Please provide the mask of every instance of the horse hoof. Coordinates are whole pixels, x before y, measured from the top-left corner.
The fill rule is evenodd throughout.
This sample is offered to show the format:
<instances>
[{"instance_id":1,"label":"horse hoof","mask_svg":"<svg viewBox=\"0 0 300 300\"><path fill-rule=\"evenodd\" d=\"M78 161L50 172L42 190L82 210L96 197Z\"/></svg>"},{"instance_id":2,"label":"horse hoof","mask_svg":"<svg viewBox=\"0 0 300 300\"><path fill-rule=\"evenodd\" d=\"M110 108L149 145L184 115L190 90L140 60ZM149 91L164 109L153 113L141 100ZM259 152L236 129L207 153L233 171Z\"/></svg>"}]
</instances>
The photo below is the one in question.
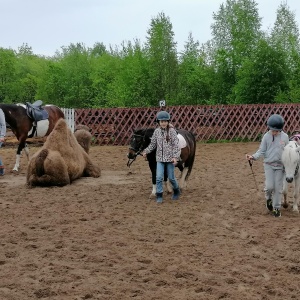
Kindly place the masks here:
<instances>
[{"instance_id":1,"label":"horse hoof","mask_svg":"<svg viewBox=\"0 0 300 300\"><path fill-rule=\"evenodd\" d=\"M288 203L284 203L282 204L283 208L286 208L284 209L288 208Z\"/></svg>"}]
</instances>

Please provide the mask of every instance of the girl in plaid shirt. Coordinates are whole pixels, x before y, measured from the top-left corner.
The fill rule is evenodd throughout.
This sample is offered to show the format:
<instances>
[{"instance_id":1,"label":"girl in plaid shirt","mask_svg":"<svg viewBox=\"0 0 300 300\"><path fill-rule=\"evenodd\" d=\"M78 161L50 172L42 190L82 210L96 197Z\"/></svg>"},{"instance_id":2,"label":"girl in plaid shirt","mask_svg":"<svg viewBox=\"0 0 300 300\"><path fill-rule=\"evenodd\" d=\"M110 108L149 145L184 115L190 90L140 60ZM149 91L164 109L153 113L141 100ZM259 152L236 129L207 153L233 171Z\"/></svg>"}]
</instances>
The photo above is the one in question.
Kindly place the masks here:
<instances>
[{"instance_id":1,"label":"girl in plaid shirt","mask_svg":"<svg viewBox=\"0 0 300 300\"><path fill-rule=\"evenodd\" d=\"M176 200L179 199L180 191L178 183L175 177L175 166L180 158L181 151L179 147L179 141L175 129L169 124L170 120L170 114L165 111L160 111L157 115L157 122L159 123L159 127L155 129L151 139L151 142L147 148L143 151L143 155L145 158L147 154L151 152L156 148L156 159L157 163L156 182L156 199L157 203L163 203L163 184L164 170L165 164L167 167L168 178L173 188L172 200Z\"/></svg>"}]
</instances>

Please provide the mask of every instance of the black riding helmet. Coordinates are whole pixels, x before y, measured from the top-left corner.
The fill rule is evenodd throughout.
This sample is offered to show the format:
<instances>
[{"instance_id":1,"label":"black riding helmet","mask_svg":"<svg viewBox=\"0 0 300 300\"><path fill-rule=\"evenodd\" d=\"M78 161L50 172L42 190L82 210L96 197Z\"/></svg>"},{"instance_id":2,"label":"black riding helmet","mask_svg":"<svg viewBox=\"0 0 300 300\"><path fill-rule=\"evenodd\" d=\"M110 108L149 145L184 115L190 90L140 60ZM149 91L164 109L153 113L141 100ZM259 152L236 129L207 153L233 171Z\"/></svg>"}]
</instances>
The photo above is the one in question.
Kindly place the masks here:
<instances>
[{"instance_id":1,"label":"black riding helmet","mask_svg":"<svg viewBox=\"0 0 300 300\"><path fill-rule=\"evenodd\" d=\"M270 130L279 131L281 131L283 128L284 124L284 120L281 116L277 114L274 114L270 116L267 122L267 126L268 126Z\"/></svg>"},{"instance_id":2,"label":"black riding helmet","mask_svg":"<svg viewBox=\"0 0 300 300\"><path fill-rule=\"evenodd\" d=\"M161 111L157 113L156 121L158 122L163 120L168 121L170 121L170 114L168 112L164 111Z\"/></svg>"}]
</instances>

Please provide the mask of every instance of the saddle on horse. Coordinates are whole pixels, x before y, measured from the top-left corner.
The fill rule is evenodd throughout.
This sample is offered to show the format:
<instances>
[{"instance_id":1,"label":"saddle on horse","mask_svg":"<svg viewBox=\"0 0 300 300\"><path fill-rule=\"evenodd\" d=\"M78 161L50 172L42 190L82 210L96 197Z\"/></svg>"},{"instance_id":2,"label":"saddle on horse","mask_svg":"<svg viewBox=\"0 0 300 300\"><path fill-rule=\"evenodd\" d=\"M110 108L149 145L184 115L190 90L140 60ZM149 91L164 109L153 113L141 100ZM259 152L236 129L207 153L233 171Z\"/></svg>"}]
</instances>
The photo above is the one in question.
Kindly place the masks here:
<instances>
[{"instance_id":1,"label":"saddle on horse","mask_svg":"<svg viewBox=\"0 0 300 300\"><path fill-rule=\"evenodd\" d=\"M49 118L49 115L47 111L42 108L42 106L43 102L40 100L38 100L33 103L26 102L26 110L28 117L37 122L41 120L44 120Z\"/></svg>"}]
</instances>

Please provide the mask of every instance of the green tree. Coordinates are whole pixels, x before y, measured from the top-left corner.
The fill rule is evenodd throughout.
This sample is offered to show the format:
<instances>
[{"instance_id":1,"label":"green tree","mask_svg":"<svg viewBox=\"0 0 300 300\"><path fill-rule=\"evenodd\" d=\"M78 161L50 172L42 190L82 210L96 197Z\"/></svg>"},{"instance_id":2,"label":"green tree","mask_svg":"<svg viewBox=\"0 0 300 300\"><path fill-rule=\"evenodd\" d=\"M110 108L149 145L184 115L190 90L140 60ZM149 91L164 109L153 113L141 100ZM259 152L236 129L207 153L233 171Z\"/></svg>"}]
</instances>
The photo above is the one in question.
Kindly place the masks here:
<instances>
[{"instance_id":1,"label":"green tree","mask_svg":"<svg viewBox=\"0 0 300 300\"><path fill-rule=\"evenodd\" d=\"M277 98L278 103L279 102L290 102L299 103L300 101L300 54L294 56L295 67L291 76L288 82L289 86L289 91L284 93L280 93Z\"/></svg>"},{"instance_id":2,"label":"green tree","mask_svg":"<svg viewBox=\"0 0 300 300\"><path fill-rule=\"evenodd\" d=\"M147 89L152 91L149 104L157 106L159 100L166 99L170 105L176 98L177 93L178 71L178 62L177 57L176 42L174 42L174 32L169 18L163 13L159 13L158 16L151 19L150 27L147 32L145 48L147 57L149 61L149 76L148 87Z\"/></svg>"},{"instance_id":3,"label":"green tree","mask_svg":"<svg viewBox=\"0 0 300 300\"><path fill-rule=\"evenodd\" d=\"M276 103L276 96L282 92L287 90L288 88L286 80L286 72L284 54L283 50L275 49L269 45L267 41L262 39L259 43L256 51L252 54L250 58L245 61L238 73L238 81L233 90L233 98L235 99L235 103L261 104Z\"/></svg>"},{"instance_id":4,"label":"green tree","mask_svg":"<svg viewBox=\"0 0 300 300\"><path fill-rule=\"evenodd\" d=\"M298 25L295 19L295 14L289 8L286 2L281 4L277 10L276 20L274 26L272 30L270 39L273 46L274 47L282 49L285 53L287 65L292 73L297 66L298 53L300 53L299 36L299 30Z\"/></svg>"},{"instance_id":5,"label":"green tree","mask_svg":"<svg viewBox=\"0 0 300 300\"><path fill-rule=\"evenodd\" d=\"M119 73L121 69L121 58L118 56L112 54L111 52L108 52L91 58L91 75L90 77L92 84L91 88L94 96L91 105L93 107L101 107L120 106L124 106L123 101L117 102L120 100L115 98L114 85L116 78Z\"/></svg>"},{"instance_id":6,"label":"green tree","mask_svg":"<svg viewBox=\"0 0 300 300\"><path fill-rule=\"evenodd\" d=\"M64 78L65 74L61 63L53 59L47 61L47 64L43 73L40 78L39 83L37 94L37 98L42 99L46 99L48 103L49 103L63 107L69 107L67 103L65 103L65 98L66 90L64 84Z\"/></svg>"},{"instance_id":7,"label":"green tree","mask_svg":"<svg viewBox=\"0 0 300 300\"><path fill-rule=\"evenodd\" d=\"M46 60L44 57L40 57L34 54L31 47L24 43L22 46L18 48L17 54L16 73L14 85L15 95L13 102L19 102L23 103L28 102L34 102L36 99L39 81L41 77L45 70L45 64Z\"/></svg>"},{"instance_id":8,"label":"green tree","mask_svg":"<svg viewBox=\"0 0 300 300\"><path fill-rule=\"evenodd\" d=\"M215 70L214 79L212 82L212 89L211 104L215 105L220 104L228 104L230 101L229 97L236 82L236 75L232 68L232 65L230 61L230 53L223 49L218 49L215 54L213 66Z\"/></svg>"},{"instance_id":9,"label":"green tree","mask_svg":"<svg viewBox=\"0 0 300 300\"><path fill-rule=\"evenodd\" d=\"M122 51L120 52L121 66L119 71L116 76L114 81L111 87L111 92L108 98L122 99L123 106L130 107L139 107L147 105L149 97L151 96L151 92L147 89L148 85L146 84L149 80L149 76L148 61L140 43L139 40L135 40L134 45L130 42L122 45Z\"/></svg>"},{"instance_id":10,"label":"green tree","mask_svg":"<svg viewBox=\"0 0 300 300\"><path fill-rule=\"evenodd\" d=\"M3 102L9 102L12 100L14 93L14 88L13 90L14 85L16 68L17 59L14 51L9 49L0 48L0 101Z\"/></svg>"},{"instance_id":11,"label":"green tree","mask_svg":"<svg viewBox=\"0 0 300 300\"><path fill-rule=\"evenodd\" d=\"M96 57L101 56L107 53L108 51L106 50L106 46L102 43L95 43L93 47L94 48L89 49L89 50L91 54L91 56Z\"/></svg>"},{"instance_id":12,"label":"green tree","mask_svg":"<svg viewBox=\"0 0 300 300\"><path fill-rule=\"evenodd\" d=\"M235 84L237 79L237 73L243 64L243 61L249 57L255 48L259 40L262 36L261 27L261 19L258 12L257 3L252 0L226 0L226 4L221 4L219 11L213 14L214 23L211 25L213 38L212 41L215 49L214 52L214 67L216 71L216 80L214 86L213 98L220 98L219 103L225 103L230 102L230 98L231 90Z\"/></svg>"},{"instance_id":13,"label":"green tree","mask_svg":"<svg viewBox=\"0 0 300 300\"><path fill-rule=\"evenodd\" d=\"M211 96L210 83L210 77L208 76L209 68L205 62L205 57L202 57L198 41L194 41L192 34L193 33L189 33L188 40L184 46L184 51L180 54L179 63L179 71L178 82L179 90L177 98L177 104L193 105L194 104L208 104Z\"/></svg>"},{"instance_id":14,"label":"green tree","mask_svg":"<svg viewBox=\"0 0 300 300\"><path fill-rule=\"evenodd\" d=\"M289 7L286 2L280 4L279 8L277 10L276 20L271 32L270 39L272 46L277 49L283 49L284 53L284 57L286 68L286 79L289 86L288 90L281 91L276 97L276 101L281 102L299 102L300 96L300 92L299 88L300 78L299 65L300 67L299 58L300 51L299 38L299 30L298 25L295 18L295 13L291 11Z\"/></svg>"},{"instance_id":15,"label":"green tree","mask_svg":"<svg viewBox=\"0 0 300 300\"><path fill-rule=\"evenodd\" d=\"M73 44L72 43L67 47L62 47L61 59L60 60L63 72L62 77L64 88L64 102L66 107L88 107L90 104L88 99L93 99L92 88L91 90L92 82L90 77L91 75L91 62L89 52L87 48L81 43Z\"/></svg>"}]
</instances>

